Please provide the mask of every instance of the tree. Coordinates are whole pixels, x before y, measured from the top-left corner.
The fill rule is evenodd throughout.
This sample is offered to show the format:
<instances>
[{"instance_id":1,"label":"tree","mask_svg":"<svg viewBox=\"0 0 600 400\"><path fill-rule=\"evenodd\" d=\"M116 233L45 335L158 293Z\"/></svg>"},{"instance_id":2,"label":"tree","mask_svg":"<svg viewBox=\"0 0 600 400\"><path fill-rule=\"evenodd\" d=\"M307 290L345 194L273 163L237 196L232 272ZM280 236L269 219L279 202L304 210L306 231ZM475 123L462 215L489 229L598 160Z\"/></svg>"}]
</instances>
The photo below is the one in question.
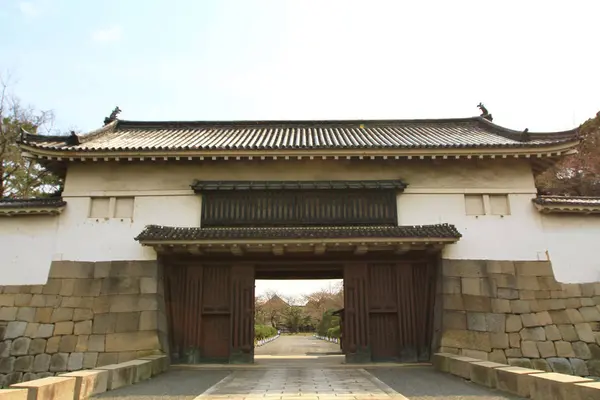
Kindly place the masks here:
<instances>
[{"instance_id":1,"label":"tree","mask_svg":"<svg viewBox=\"0 0 600 400\"><path fill-rule=\"evenodd\" d=\"M53 174L34 160L24 158L18 146L18 142L24 130L32 134L36 134L41 131L45 133L50 133L54 119L53 112L35 110L29 106L23 106L21 102L17 97L10 93L7 81L0 77L0 198L6 197L21 198L49 196L57 191L61 181L59 177Z\"/></svg>"},{"instance_id":2,"label":"tree","mask_svg":"<svg viewBox=\"0 0 600 400\"><path fill-rule=\"evenodd\" d=\"M577 154L568 156L558 162L540 175L536 177L536 184L540 193L546 195L596 196L600 196L600 112L598 112L595 117L588 120L581 125L579 129L579 133L581 141Z\"/></svg>"},{"instance_id":3,"label":"tree","mask_svg":"<svg viewBox=\"0 0 600 400\"><path fill-rule=\"evenodd\" d=\"M311 317L304 313L303 307L293 305L286 308L283 313L283 323L291 332L296 333L300 331L304 327L310 325Z\"/></svg>"}]
</instances>

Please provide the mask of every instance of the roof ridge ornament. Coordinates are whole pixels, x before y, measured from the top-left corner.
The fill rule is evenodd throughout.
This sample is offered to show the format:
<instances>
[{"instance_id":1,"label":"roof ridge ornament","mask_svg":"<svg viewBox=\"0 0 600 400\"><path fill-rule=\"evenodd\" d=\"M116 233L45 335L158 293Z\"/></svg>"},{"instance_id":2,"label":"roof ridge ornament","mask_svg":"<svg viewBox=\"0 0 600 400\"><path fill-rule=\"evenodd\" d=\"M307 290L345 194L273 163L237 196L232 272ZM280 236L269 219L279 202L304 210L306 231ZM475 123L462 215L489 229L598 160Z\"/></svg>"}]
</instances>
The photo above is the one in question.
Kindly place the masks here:
<instances>
[{"instance_id":1,"label":"roof ridge ornament","mask_svg":"<svg viewBox=\"0 0 600 400\"><path fill-rule=\"evenodd\" d=\"M482 114L479 116L481 117L490 121L490 122L493 121L493 117L492 116L482 102L481 102L476 106L481 110Z\"/></svg>"},{"instance_id":2,"label":"roof ridge ornament","mask_svg":"<svg viewBox=\"0 0 600 400\"><path fill-rule=\"evenodd\" d=\"M117 120L118 113L119 114L122 110L117 106L116 106L111 113L110 116L105 118L104 121L104 125L110 124L111 123Z\"/></svg>"}]
</instances>

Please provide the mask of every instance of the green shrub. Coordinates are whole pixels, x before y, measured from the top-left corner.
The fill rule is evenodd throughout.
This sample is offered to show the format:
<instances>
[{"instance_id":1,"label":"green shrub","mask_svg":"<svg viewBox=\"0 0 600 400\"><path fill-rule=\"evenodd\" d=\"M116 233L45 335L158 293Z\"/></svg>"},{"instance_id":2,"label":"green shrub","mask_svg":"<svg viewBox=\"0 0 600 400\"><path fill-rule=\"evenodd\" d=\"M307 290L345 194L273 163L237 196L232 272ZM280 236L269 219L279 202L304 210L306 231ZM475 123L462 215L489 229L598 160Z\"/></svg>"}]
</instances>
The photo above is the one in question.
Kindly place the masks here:
<instances>
[{"instance_id":1,"label":"green shrub","mask_svg":"<svg viewBox=\"0 0 600 400\"><path fill-rule=\"evenodd\" d=\"M338 326L328 329L327 334L328 337L333 338L340 338L341 330L339 324Z\"/></svg>"},{"instance_id":2,"label":"green shrub","mask_svg":"<svg viewBox=\"0 0 600 400\"><path fill-rule=\"evenodd\" d=\"M255 325L255 340L261 340L269 338L273 336L277 335L277 331L274 327L266 325Z\"/></svg>"}]
</instances>

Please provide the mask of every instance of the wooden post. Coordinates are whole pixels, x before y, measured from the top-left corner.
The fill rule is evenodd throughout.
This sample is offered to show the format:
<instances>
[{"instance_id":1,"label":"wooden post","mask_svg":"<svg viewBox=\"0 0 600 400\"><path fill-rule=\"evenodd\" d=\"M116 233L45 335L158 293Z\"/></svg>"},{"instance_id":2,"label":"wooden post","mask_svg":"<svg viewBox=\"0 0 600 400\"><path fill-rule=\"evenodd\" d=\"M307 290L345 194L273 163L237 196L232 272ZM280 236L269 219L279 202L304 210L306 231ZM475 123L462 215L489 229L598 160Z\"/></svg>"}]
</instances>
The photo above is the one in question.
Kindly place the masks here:
<instances>
[{"instance_id":1,"label":"wooden post","mask_svg":"<svg viewBox=\"0 0 600 400\"><path fill-rule=\"evenodd\" d=\"M254 295L255 279L254 266L242 265L233 265L231 272L231 281L232 285L231 294L231 340L230 363L253 363L254 351L254 305L255 299Z\"/></svg>"},{"instance_id":2,"label":"wooden post","mask_svg":"<svg viewBox=\"0 0 600 400\"><path fill-rule=\"evenodd\" d=\"M344 266L344 320L343 324L344 338L344 351L346 355L346 361L349 363L362 363L371 361L371 353L369 343L369 326L368 283L367 279L368 275L367 264L348 264Z\"/></svg>"}]
</instances>

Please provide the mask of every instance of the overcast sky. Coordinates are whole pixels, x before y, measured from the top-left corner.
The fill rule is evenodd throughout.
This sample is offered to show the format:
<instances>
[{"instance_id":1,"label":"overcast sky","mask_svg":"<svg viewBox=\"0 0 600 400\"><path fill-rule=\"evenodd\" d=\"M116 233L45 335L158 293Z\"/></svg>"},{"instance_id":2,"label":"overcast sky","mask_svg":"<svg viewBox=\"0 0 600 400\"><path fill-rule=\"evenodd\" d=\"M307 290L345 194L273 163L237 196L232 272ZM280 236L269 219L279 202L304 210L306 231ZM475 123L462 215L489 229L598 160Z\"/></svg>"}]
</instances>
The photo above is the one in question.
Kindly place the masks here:
<instances>
[{"instance_id":1,"label":"overcast sky","mask_svg":"<svg viewBox=\"0 0 600 400\"><path fill-rule=\"evenodd\" d=\"M0 0L0 71L11 71L14 93L35 107L55 110L58 129L95 130L117 104L123 111L120 118L136 120L318 119L417 118L466 117L479 114L476 105L482 100L500 125L519 130L548 131L571 129L600 110L598 0L409 1L393 0L335 1L235 0L167 1L115 0ZM290 291L303 287L293 284Z\"/></svg>"}]
</instances>

